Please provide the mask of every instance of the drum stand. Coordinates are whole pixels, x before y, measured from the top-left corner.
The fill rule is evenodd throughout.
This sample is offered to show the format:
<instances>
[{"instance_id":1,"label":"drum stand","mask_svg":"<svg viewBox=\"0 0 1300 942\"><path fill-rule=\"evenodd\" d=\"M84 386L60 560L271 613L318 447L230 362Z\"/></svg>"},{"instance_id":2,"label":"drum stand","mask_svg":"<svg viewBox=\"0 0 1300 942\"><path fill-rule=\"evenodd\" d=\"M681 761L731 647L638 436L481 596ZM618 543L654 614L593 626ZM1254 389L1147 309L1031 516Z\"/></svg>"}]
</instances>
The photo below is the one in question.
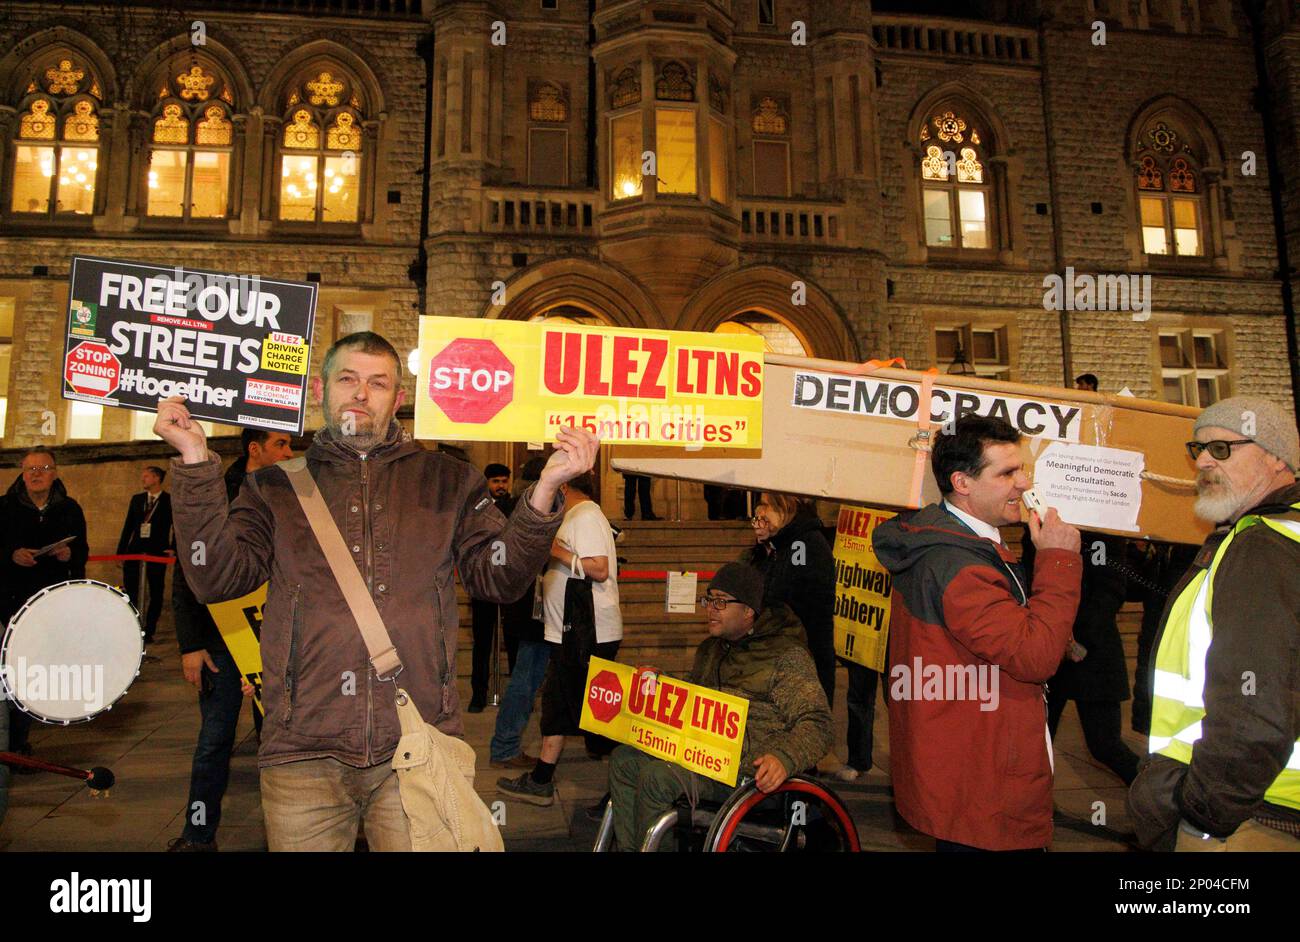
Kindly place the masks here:
<instances>
[{"instance_id":1,"label":"drum stand","mask_svg":"<svg viewBox=\"0 0 1300 942\"><path fill-rule=\"evenodd\" d=\"M138 561L138 577L136 598L140 600L140 609L137 613L138 617L148 611L148 604L153 600L145 598L148 587L147 568L150 563L143 561ZM149 653L146 645L143 655L143 660L157 662L161 660L160 656ZM164 582L166 577L164 574Z\"/></svg>"}]
</instances>

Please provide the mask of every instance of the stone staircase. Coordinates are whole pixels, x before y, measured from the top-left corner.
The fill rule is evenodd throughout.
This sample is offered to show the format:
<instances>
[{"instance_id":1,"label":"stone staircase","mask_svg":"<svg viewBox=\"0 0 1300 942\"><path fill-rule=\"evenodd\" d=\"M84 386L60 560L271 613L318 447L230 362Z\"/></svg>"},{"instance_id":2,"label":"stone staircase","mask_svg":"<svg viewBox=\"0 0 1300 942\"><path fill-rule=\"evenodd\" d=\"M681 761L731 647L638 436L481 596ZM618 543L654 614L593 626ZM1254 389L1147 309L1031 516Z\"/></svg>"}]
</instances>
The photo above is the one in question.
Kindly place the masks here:
<instances>
[{"instance_id":1,"label":"stone staircase","mask_svg":"<svg viewBox=\"0 0 1300 942\"><path fill-rule=\"evenodd\" d=\"M624 536L616 548L621 559L620 572L713 571L726 562L735 560L754 541L749 523L734 521L616 521L623 529ZM689 669L696 647L705 634L702 613L672 614L665 612L666 586L664 579L620 575L619 586L625 636L617 658L621 663L651 665L670 671ZM458 583L461 630L457 673L468 676L472 643L468 597Z\"/></svg>"}]
</instances>

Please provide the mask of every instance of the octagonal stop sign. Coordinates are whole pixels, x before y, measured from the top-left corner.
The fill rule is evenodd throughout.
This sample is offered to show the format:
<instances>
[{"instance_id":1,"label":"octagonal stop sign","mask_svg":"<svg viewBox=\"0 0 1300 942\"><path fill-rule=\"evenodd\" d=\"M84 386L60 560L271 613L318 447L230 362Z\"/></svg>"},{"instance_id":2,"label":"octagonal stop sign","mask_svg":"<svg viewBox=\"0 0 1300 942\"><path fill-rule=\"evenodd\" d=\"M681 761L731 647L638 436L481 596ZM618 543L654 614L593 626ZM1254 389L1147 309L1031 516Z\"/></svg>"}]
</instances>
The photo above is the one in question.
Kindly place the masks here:
<instances>
[{"instance_id":1,"label":"octagonal stop sign","mask_svg":"<svg viewBox=\"0 0 1300 942\"><path fill-rule=\"evenodd\" d=\"M87 341L80 343L69 352L65 360L64 378L73 390L82 395L104 397L110 396L117 390L121 374L121 363L107 345L98 341Z\"/></svg>"},{"instance_id":2,"label":"octagonal stop sign","mask_svg":"<svg viewBox=\"0 0 1300 942\"><path fill-rule=\"evenodd\" d=\"M620 711L623 700L623 691L618 676L612 671L602 670L593 677L588 693L588 704L593 717L600 722L610 722Z\"/></svg>"},{"instance_id":3,"label":"octagonal stop sign","mask_svg":"<svg viewBox=\"0 0 1300 942\"><path fill-rule=\"evenodd\" d=\"M453 341L431 359L429 367L429 396L452 422L483 424L495 417L513 399L514 365L491 340L462 338Z\"/></svg>"}]
</instances>

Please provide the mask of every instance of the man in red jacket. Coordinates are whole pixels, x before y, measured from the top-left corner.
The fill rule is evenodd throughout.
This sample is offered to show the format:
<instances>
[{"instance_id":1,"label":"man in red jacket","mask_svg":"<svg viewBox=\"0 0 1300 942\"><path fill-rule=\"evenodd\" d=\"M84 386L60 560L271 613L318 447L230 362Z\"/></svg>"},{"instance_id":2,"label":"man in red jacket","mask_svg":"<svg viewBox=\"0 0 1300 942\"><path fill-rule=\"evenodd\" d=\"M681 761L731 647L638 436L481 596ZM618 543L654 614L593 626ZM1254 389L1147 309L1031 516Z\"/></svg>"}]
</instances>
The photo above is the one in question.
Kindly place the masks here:
<instances>
[{"instance_id":1,"label":"man in red jacket","mask_svg":"<svg viewBox=\"0 0 1300 942\"><path fill-rule=\"evenodd\" d=\"M1049 509L1041 520L1031 513L1028 527L1037 552L1031 581L1003 542L998 527L1020 523L1021 496L1028 488L1018 431L1001 419L970 415L955 423L953 434L940 434L932 452L932 469L944 500L880 525L872 535L876 554L894 577L889 653L890 767L897 810L911 825L938 840L938 850L1044 850L1052 839L1052 761L1043 684L1055 672L1065 654L1079 601L1082 566L1079 532Z\"/></svg>"}]
</instances>

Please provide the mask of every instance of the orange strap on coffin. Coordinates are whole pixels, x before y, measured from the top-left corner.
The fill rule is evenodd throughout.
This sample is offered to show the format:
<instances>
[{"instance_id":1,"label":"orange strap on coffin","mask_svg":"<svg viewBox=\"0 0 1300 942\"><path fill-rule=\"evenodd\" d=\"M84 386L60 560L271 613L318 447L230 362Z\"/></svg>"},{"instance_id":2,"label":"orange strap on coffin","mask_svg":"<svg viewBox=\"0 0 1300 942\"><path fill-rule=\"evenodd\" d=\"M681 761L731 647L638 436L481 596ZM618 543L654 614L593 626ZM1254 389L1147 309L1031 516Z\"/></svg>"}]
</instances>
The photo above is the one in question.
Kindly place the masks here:
<instances>
[{"instance_id":1,"label":"orange strap on coffin","mask_svg":"<svg viewBox=\"0 0 1300 942\"><path fill-rule=\"evenodd\" d=\"M931 432L930 409L933 385L938 374L937 368L931 367L922 374L921 388L917 410L917 433L908 443L916 451L909 491L909 507L920 508L923 483L930 449ZM896 365L900 368L907 369L905 360L899 356L883 360L871 359L851 369L851 374L864 375Z\"/></svg>"}]
</instances>

